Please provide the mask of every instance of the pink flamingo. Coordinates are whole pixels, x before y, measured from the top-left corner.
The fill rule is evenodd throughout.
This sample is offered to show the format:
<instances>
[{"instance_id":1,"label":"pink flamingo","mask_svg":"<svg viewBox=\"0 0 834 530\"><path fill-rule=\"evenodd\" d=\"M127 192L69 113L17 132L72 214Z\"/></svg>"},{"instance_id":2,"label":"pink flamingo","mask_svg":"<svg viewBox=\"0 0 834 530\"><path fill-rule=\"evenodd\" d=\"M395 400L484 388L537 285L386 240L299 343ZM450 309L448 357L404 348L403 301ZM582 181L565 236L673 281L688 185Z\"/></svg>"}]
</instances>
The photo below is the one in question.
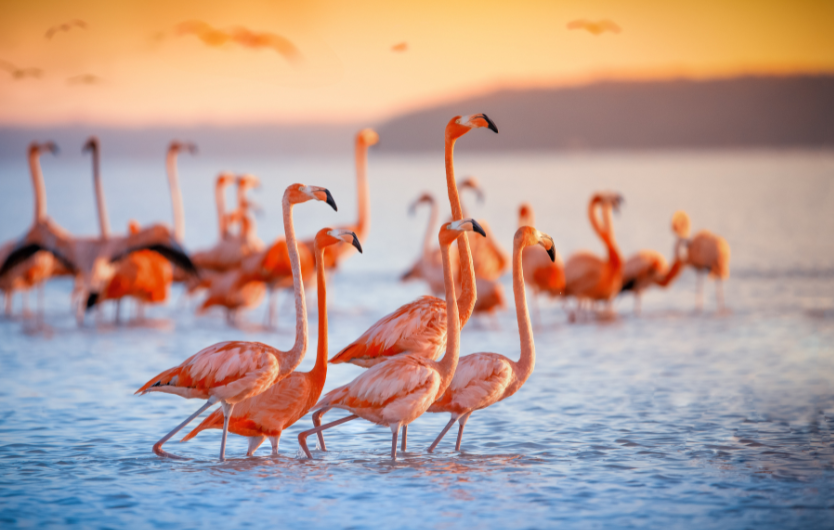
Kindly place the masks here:
<instances>
[{"instance_id":1,"label":"pink flamingo","mask_svg":"<svg viewBox=\"0 0 834 530\"><path fill-rule=\"evenodd\" d=\"M475 353L461 358L451 383L441 397L428 408L429 413L449 412L452 418L427 450L432 453L456 420L460 423L455 450L459 452L464 428L469 417L475 410L481 410L509 397L518 391L532 373L535 363L535 349L532 329L527 306L522 261L522 251L537 244L542 246L551 260L555 260L555 251L552 238L527 225L518 229L514 237L513 254L513 285L521 347L520 361L515 362L502 355L494 353Z\"/></svg>"},{"instance_id":2,"label":"pink flamingo","mask_svg":"<svg viewBox=\"0 0 834 530\"><path fill-rule=\"evenodd\" d=\"M453 279L450 268L449 248L456 238L467 231L475 231L483 235L483 231L476 221L468 219L453 222L441 228L439 237L446 281L446 313L448 334L446 352L439 362L417 355L399 355L372 367L351 382L331 391L317 404L313 419L315 427L298 435L299 443L308 458L313 458L305 439L312 434L318 434L322 449L326 449L320 432L360 417L375 424L390 427L392 434L391 459L397 460L397 440L400 427L404 428L425 412L433 402L439 398L450 384L458 362L460 343L460 323ZM321 411L337 408L349 411L351 415L324 425L320 425Z\"/></svg>"},{"instance_id":3,"label":"pink flamingo","mask_svg":"<svg viewBox=\"0 0 834 530\"><path fill-rule=\"evenodd\" d=\"M559 253L555 251L555 257L552 261L549 255L537 246L526 247L522 252L522 261L524 276L530 286L534 296L534 304L537 320L540 324L540 319L538 307L538 298L540 294L545 294L552 298L562 296L565 288L565 279L564 264ZM519 208L519 227L526 226L535 226L535 216L532 206L525 202Z\"/></svg>"},{"instance_id":4,"label":"pink flamingo","mask_svg":"<svg viewBox=\"0 0 834 530\"><path fill-rule=\"evenodd\" d=\"M295 371L286 378L271 386L264 392L237 404L229 421L229 432L250 438L247 456L252 456L267 437L271 441L273 455L277 455L280 437L283 431L295 423L313 407L321 395L325 382L327 370L328 340L325 269L323 265L324 249L341 242L351 243L361 254L362 250L356 234L347 230L324 228L316 234L314 246L317 266L318 324L318 344L316 361L312 370L308 372ZM224 414L218 409L181 440L187 441L206 429L223 429Z\"/></svg>"},{"instance_id":5,"label":"pink flamingo","mask_svg":"<svg viewBox=\"0 0 834 530\"><path fill-rule=\"evenodd\" d=\"M225 418L219 460L225 460L225 448L228 426L235 404L261 393L290 374L303 359L307 343L306 301L300 275L292 217L293 205L315 200L325 202L335 209L335 202L327 188L294 184L286 189L282 200L283 218L286 237L291 249L290 257L293 261L296 314L296 338L292 348L285 352L261 343L240 341L221 342L204 349L189 358L180 365L158 374L141 387L136 393L161 392L176 394L188 399L192 398L207 399L206 403L182 423L155 444L153 450L158 456L178 458L162 449L163 444L210 406L219 401Z\"/></svg>"},{"instance_id":6,"label":"pink flamingo","mask_svg":"<svg viewBox=\"0 0 834 530\"><path fill-rule=\"evenodd\" d=\"M698 279L697 298L697 309L701 310L703 306L703 287L704 275L707 274L716 281L716 298L719 311L724 311L723 281L729 278L730 246L724 238L706 230L702 230L689 240L690 222L688 215L683 211L677 211L673 217L673 229L678 236L686 240L687 251L685 264L691 266L696 269Z\"/></svg>"}]
</instances>

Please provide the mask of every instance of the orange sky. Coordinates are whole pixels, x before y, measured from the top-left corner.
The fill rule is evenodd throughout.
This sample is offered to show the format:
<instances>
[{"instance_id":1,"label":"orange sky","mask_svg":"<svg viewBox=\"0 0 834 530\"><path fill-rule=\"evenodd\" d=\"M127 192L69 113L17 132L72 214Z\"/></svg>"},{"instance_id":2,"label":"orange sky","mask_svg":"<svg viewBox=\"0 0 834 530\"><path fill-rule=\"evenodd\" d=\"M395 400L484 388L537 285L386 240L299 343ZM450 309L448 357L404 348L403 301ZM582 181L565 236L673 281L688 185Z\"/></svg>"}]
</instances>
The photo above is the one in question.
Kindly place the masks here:
<instances>
[{"instance_id":1,"label":"orange sky","mask_svg":"<svg viewBox=\"0 0 834 530\"><path fill-rule=\"evenodd\" d=\"M834 1L665 0L446 1L344 1L75 0L4 1L0 9L0 59L21 68L37 67L44 71L42 78L16 79L0 70L0 124L49 124L84 122L119 125L280 122L374 122L413 108L504 87L545 86L580 82L601 77L646 78L678 76L711 77L741 73L834 72ZM211 48L192 35L177 36L177 24L196 19L223 30L241 26L256 32L271 32L287 38L300 50L303 61L295 65L270 48L248 49L234 42ZM619 35L569 31L565 24L577 18L611 19L624 29ZM48 27L77 18L87 22L87 29L76 28L45 38ZM102 79L96 84L72 83L67 80L87 73ZM409 48L404 52L392 52L392 46L405 41Z\"/></svg>"}]
</instances>

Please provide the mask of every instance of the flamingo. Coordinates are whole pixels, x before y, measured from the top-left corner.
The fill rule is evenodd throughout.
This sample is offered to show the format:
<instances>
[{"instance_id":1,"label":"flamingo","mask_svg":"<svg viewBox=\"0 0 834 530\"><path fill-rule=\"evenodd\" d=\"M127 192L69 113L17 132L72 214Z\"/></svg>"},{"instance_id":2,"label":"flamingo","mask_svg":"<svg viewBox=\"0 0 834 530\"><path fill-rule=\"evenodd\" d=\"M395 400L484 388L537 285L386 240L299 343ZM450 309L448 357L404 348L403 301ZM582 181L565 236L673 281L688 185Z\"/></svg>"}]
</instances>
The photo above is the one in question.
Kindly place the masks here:
<instances>
[{"instance_id":1,"label":"flamingo","mask_svg":"<svg viewBox=\"0 0 834 530\"><path fill-rule=\"evenodd\" d=\"M336 204L328 189L294 183L286 189L282 201L283 220L286 238L290 246L293 269L296 315L296 334L294 346L286 352L258 342L233 341L217 343L198 352L179 365L155 376L137 390L136 394L145 394L149 392L164 392L179 395L187 399L194 398L207 399L206 403L153 446L154 453L162 457L181 458L162 450L163 444L210 406L219 401L222 407L224 422L220 453L220 461L225 460L225 449L228 426L235 404L264 392L272 385L288 376L300 363L306 351L307 341L307 319L304 289L300 276L296 241L292 218L293 205L315 200L325 202L336 210Z\"/></svg>"},{"instance_id":2,"label":"flamingo","mask_svg":"<svg viewBox=\"0 0 834 530\"><path fill-rule=\"evenodd\" d=\"M685 246L688 235L688 216L686 220L685 236L680 226L682 212L678 212L673 216L672 229L677 236L674 248L674 259L671 267L669 267L663 255L656 251L647 249L639 251L625 262L623 269L622 292L633 291L635 296L635 314L641 314L641 300L642 292L651 286L656 285L662 288L668 287L678 276L684 267L686 259L682 252Z\"/></svg>"},{"instance_id":3,"label":"flamingo","mask_svg":"<svg viewBox=\"0 0 834 530\"><path fill-rule=\"evenodd\" d=\"M476 278L491 281L497 280L506 270L509 265L509 257L492 233L488 223L481 218L479 222L487 234L486 239L474 238L470 243ZM483 202L484 194L479 182L475 176L469 176L457 184L462 190L467 188L475 191L479 202ZM462 215L466 215L466 211L462 210Z\"/></svg>"},{"instance_id":4,"label":"flamingo","mask_svg":"<svg viewBox=\"0 0 834 530\"><path fill-rule=\"evenodd\" d=\"M355 341L344 348L329 360L334 364L348 362L367 368L398 354L415 354L431 360L436 359L443 350L446 341L445 306L444 301L433 296L424 296L401 307L379 320ZM448 123L445 130L445 159L447 188L453 219L461 220L461 205L454 174L454 146L457 140L474 128L488 128L497 133L497 127L484 113L470 116L455 116ZM458 311L461 316L461 325L465 324L473 312L476 303L475 278L471 267L463 274L460 300L458 300ZM458 241L460 258L464 264L471 264L468 239L464 237Z\"/></svg>"},{"instance_id":5,"label":"flamingo","mask_svg":"<svg viewBox=\"0 0 834 530\"><path fill-rule=\"evenodd\" d=\"M321 432L359 417L376 424L389 427L392 433L391 459L395 461L397 457L397 440L400 427L404 429L427 410L445 391L451 381L458 363L460 344L460 321L449 255L451 245L457 237L468 231L474 231L484 235L483 229L472 219L464 219L442 226L439 235L446 287L446 315L448 334L446 352L439 362L415 354L394 356L385 362L376 364L349 383L330 391L315 407L313 418L314 428L298 434L299 443L308 458L313 458L305 439L312 434L318 434L322 449L326 450ZM351 412L349 416L324 425L320 424L321 414L333 407Z\"/></svg>"},{"instance_id":6,"label":"flamingo","mask_svg":"<svg viewBox=\"0 0 834 530\"><path fill-rule=\"evenodd\" d=\"M11 315L13 293L17 290L27 291L35 286L39 287L39 318L43 318L43 284L49 277L73 273L74 266L62 255L58 258L48 250L37 250L27 258L14 260L18 264L9 266L5 263L0 274L0 287L6 298L6 314ZM47 214L45 188L39 158L43 150L54 154L58 152L57 144L50 142L40 144L32 142L27 151L35 198L35 211L34 220L30 232L40 228L58 237L68 237L67 233L50 219ZM16 241L9 241L0 248L0 261L5 262L19 245Z\"/></svg>"},{"instance_id":7,"label":"flamingo","mask_svg":"<svg viewBox=\"0 0 834 530\"><path fill-rule=\"evenodd\" d=\"M707 274L716 281L716 299L719 312L725 310L723 291L723 281L729 278L730 247L725 239L706 230L702 230L689 239L690 227L690 220L685 211L677 211L673 217L673 231L681 238L685 239L687 251L685 264L694 267L697 273L697 309L701 310L703 306L703 286L704 274Z\"/></svg>"},{"instance_id":8,"label":"flamingo","mask_svg":"<svg viewBox=\"0 0 834 530\"><path fill-rule=\"evenodd\" d=\"M565 274L563 261L559 253L554 250L555 258L551 260L548 255L536 246L530 246L522 250L522 261L524 276L530 286L534 296L534 304L538 317L538 298L540 294L545 294L552 298L564 295L565 281ZM526 202L519 206L519 227L526 226L535 226L535 214L531 205Z\"/></svg>"},{"instance_id":9,"label":"flamingo","mask_svg":"<svg viewBox=\"0 0 834 530\"><path fill-rule=\"evenodd\" d=\"M622 283L622 258L614 237L611 219L611 210L617 211L623 200L621 195L608 192L601 192L592 195L588 208L588 214L592 227L607 248L608 254L607 261L587 251L581 251L574 254L568 259L565 268L565 295L576 297L579 309L584 300L609 302L620 291ZM602 211L603 223L597 219L596 212L598 206Z\"/></svg>"},{"instance_id":10,"label":"flamingo","mask_svg":"<svg viewBox=\"0 0 834 530\"><path fill-rule=\"evenodd\" d=\"M535 349L532 328L527 308L522 260L523 250L539 245L543 247L551 261L555 261L555 248L551 237L529 226L523 226L518 229L514 237L513 252L513 285L522 355L517 363L498 353L477 353L461 357L451 383L439 399L429 407L428 412L436 413L447 412L451 414L451 419L428 449L431 454L456 420L460 423L455 450L459 452L465 423L473 412L490 406L515 394L531 375L535 364Z\"/></svg>"},{"instance_id":11,"label":"flamingo","mask_svg":"<svg viewBox=\"0 0 834 530\"><path fill-rule=\"evenodd\" d=\"M277 455L280 437L283 431L292 425L308 412L318 400L324 387L327 371L328 339L325 269L323 265L317 267L318 320L318 345L315 365L310 372L294 372L262 393L237 404L229 421L229 432L250 438L247 456L252 456L265 439L269 437L272 447L272 455ZM355 233L347 230L326 228L319 231L314 239L316 263L323 264L324 249L341 242L351 243L361 254L361 245ZM222 429L224 422L223 412L218 409L181 440L189 440L205 429Z\"/></svg>"}]
</instances>

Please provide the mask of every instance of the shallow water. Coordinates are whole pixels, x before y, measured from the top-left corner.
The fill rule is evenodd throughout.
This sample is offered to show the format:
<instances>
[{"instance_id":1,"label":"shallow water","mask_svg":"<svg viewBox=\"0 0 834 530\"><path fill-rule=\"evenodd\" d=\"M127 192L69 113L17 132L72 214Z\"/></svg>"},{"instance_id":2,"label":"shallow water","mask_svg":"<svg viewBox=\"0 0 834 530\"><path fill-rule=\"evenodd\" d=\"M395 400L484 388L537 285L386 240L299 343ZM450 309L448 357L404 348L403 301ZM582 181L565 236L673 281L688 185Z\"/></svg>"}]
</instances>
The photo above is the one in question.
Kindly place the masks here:
<instances>
[{"instance_id":1,"label":"shallow water","mask_svg":"<svg viewBox=\"0 0 834 530\"><path fill-rule=\"evenodd\" d=\"M283 526L445 528L476 524L490 528L611 527L834 527L834 204L834 153L803 152L540 155L468 155L460 144L458 174L477 174L488 194L484 205L464 196L473 215L487 219L501 242L509 249L518 201L533 198L538 228L553 235L564 258L579 247L600 250L585 217L585 202L592 189L611 188L625 193L627 203L614 225L624 254L651 247L671 255L670 217L675 209L687 209L695 229L708 228L726 237L732 247L732 275L725 288L730 313L716 314L712 285L707 285L705 311L694 312L695 278L690 271L668 290L646 293L642 318L633 316L631 297L617 301L618 320L568 325L560 304L542 300L535 372L523 389L509 400L474 414L467 425L461 454L453 452L454 430L431 456L424 452L449 417L427 414L409 427L409 451L396 463L389 462L390 430L356 420L327 433L329 452L314 451L314 461L301 460L295 435L312 424L307 416L283 435L280 458L269 458L268 442L256 458L245 458L246 439L230 435L229 461L218 464L219 431L207 431L185 445L170 442L167 449L194 458L186 462L158 459L150 445L200 405L171 395L134 396L132 392L153 375L217 340L260 340L284 348L292 342L290 313L284 305L278 332L259 331L263 307L245 315L253 329L229 329L219 312L198 319L176 286L169 304L148 310L157 327L111 326L111 307L78 330L69 311L70 281L57 279L46 287L46 331L32 331L18 319L0 321L0 400L0 521L3 527L204 527L279 524ZM426 212L408 218L405 207L424 188L443 193L443 158L383 156L371 153L372 227L363 256L353 256L329 282L331 354L350 342L381 316L424 292L422 285L397 283L397 277L418 254ZM264 185L253 197L266 209L258 231L267 242L280 233L279 197L292 181L328 186L341 207L337 214L316 203L295 208L299 234L355 218L351 159L314 160L268 159L249 161L183 157L179 162L186 204L187 248L210 245L217 235L211 184L218 168L258 173ZM145 223L171 217L161 161L103 159L112 226L120 230L131 217ZM87 159L71 154L43 161L51 215L71 232L92 234L96 228ZM31 218L31 194L24 160L1 160L0 242L22 234ZM496 351L515 358L519 350L514 311L504 311L495 320L475 318L463 332L461 352ZM354 378L361 369L341 366L331 367L325 391ZM316 343L313 306L310 352ZM310 353L300 369L313 366Z\"/></svg>"}]
</instances>

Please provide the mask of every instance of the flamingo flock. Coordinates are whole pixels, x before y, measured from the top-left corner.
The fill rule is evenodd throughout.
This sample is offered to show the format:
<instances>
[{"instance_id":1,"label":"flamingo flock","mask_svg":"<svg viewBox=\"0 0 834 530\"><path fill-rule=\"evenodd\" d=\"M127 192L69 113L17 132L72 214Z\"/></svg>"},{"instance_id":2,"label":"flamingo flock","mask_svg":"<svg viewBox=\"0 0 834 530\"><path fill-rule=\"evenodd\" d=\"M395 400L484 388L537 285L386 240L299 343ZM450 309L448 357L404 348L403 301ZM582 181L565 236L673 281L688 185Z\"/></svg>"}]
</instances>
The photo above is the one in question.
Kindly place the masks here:
<instances>
[{"instance_id":1,"label":"flamingo flock","mask_svg":"<svg viewBox=\"0 0 834 530\"><path fill-rule=\"evenodd\" d=\"M715 278L718 309L724 310L723 283L729 276L730 247L724 239L704 229L690 238L690 219L684 211L674 212L671 225L675 240L670 264L661 253L647 248L625 259L616 241L613 216L625 202L620 194L604 190L591 195L586 215L605 252L579 251L562 261L553 237L536 228L532 205L523 202L518 209L518 226L508 255L484 219L474 220L463 207L459 191L472 189L481 201L486 197L476 177L456 180L454 158L455 142L477 128L498 133L498 126L485 114L452 117L444 129L445 174L450 217L437 228L443 201L425 192L412 203L411 212L424 203L430 207L429 221L417 259L401 280L424 281L432 294L421 296L384 316L328 360L327 271L335 269L354 252L361 254L369 233L370 205L367 171L368 148L380 140L375 130L363 128L355 137L358 219L340 226L323 228L310 239L297 238L293 221L293 206L316 200L338 210L332 194L325 187L296 183L287 187L281 201L284 234L265 245L258 236L253 213L258 209L247 193L261 184L255 175L220 172L214 181L219 240L211 247L188 254L183 248L185 223L177 170L178 153L197 154L196 145L172 141L165 157L173 211L173 229L163 222L143 227L132 220L125 235L111 234L104 194L100 142L92 136L83 147L91 156L100 235L75 237L47 216L45 187L40 162L41 153L58 153L55 143L32 143L27 152L35 199L35 219L23 236L0 246L0 287L6 299L6 316L12 315L12 296L38 288L54 276L74 277L73 303L79 325L84 325L84 313L109 301L116 304L116 323L120 321L119 303L128 297L137 301L137 322L143 320L143 305L167 301L172 283L181 282L190 297L202 296L198 314L220 306L233 326L238 324L239 311L256 306L270 292L266 326L276 326L275 296L289 290L295 307L295 342L287 352L259 342L227 341L210 346L150 378L135 394L168 393L205 403L152 446L158 457L184 459L163 449L164 444L215 403L220 405L181 440L186 441L209 429L221 429L219 459L225 460L228 432L248 438L249 457L269 438L274 456L283 432L310 412L313 427L298 434L298 443L306 458L315 458L307 439L315 434L320 452L327 452L324 432L358 418L391 429L391 460L407 450L407 428L425 413L449 413L449 421L426 450L434 452L455 423L459 423L455 451L460 451L464 429L471 415L516 394L533 374L536 359L534 332L527 301L527 288L534 295L537 325L539 297L562 300L570 322L598 318L614 318L613 299L625 292L635 294L635 313L639 315L642 293L653 286L668 288L687 266L698 274L697 308L703 307L703 276ZM495 352L461 353L460 333L474 314L492 315L507 305L500 277L510 269L520 348L517 361ZM308 351L308 321L305 290L315 279L318 300L318 341L315 364L309 372L296 371ZM329 364L349 363L366 369L355 379L323 395ZM231 184L237 187L235 210L227 211L225 191ZM336 408L349 415L324 424L323 415ZM43 321L42 293L37 319Z\"/></svg>"}]
</instances>

